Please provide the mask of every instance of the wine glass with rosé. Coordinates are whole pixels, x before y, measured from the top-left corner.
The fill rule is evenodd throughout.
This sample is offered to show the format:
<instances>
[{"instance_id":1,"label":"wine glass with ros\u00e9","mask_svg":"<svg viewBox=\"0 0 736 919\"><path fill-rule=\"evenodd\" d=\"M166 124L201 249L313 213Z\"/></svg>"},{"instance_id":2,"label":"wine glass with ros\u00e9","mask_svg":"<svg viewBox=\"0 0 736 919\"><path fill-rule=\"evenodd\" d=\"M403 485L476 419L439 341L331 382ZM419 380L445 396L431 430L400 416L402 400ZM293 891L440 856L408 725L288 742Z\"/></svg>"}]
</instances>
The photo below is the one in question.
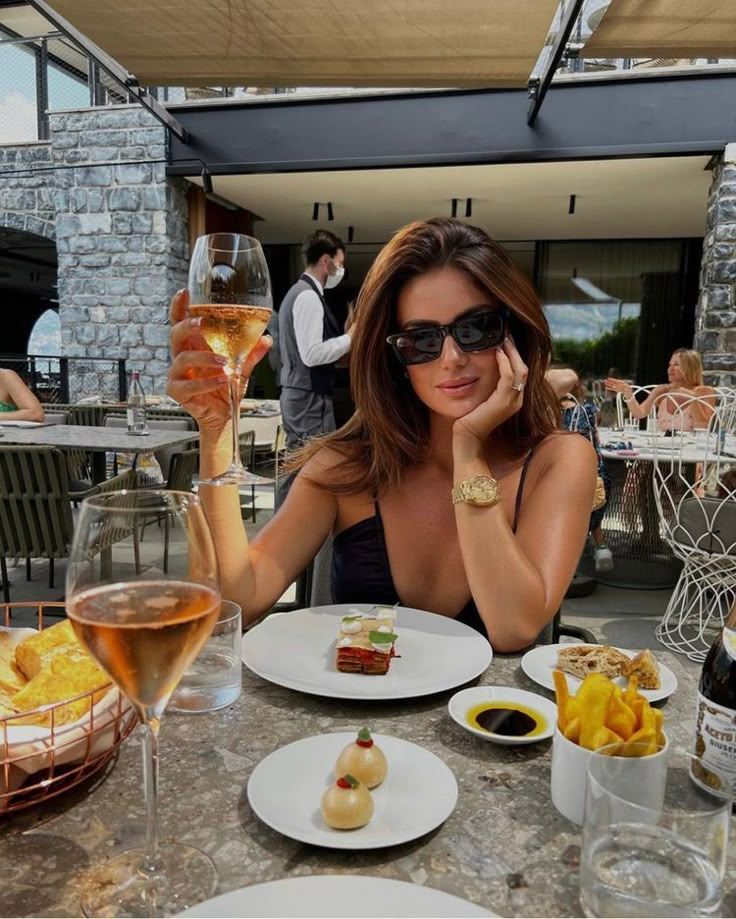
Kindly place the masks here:
<instances>
[{"instance_id":1,"label":"wine glass with ros\u00e9","mask_svg":"<svg viewBox=\"0 0 736 919\"><path fill-rule=\"evenodd\" d=\"M160 844L157 819L159 726L170 695L211 634L218 617L221 602L217 560L209 528L199 499L191 493L143 490L114 492L95 496L83 501L72 544L67 575L67 613L77 637L137 710L144 728L144 784L146 804L146 846L133 848L90 870L82 884L82 906L85 916L156 916L176 913L213 895L217 879L215 867L208 855L187 844ZM153 522L150 528L141 544L143 527Z\"/></svg>"},{"instance_id":2,"label":"wine glass with ros\u00e9","mask_svg":"<svg viewBox=\"0 0 736 919\"><path fill-rule=\"evenodd\" d=\"M226 471L208 480L199 479L198 484L255 484L263 479L244 468L240 460L239 439L240 399L248 383L242 377L242 366L262 335L272 314L272 296L269 272L262 248L257 239L240 234L217 233L197 237L190 262L188 286L190 298L189 314L201 320L201 333L211 350L226 359L232 424L232 462Z\"/></svg>"}]
</instances>

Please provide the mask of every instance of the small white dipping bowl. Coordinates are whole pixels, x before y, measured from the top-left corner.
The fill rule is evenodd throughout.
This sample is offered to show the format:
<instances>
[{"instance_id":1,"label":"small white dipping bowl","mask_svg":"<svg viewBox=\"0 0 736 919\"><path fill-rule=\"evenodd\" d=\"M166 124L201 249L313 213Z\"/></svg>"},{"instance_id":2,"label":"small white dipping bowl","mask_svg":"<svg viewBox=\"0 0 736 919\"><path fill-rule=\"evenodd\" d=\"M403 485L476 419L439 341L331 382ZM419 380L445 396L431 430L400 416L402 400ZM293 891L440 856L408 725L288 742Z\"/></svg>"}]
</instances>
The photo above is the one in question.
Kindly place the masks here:
<instances>
[{"instance_id":1,"label":"small white dipping bowl","mask_svg":"<svg viewBox=\"0 0 736 919\"><path fill-rule=\"evenodd\" d=\"M481 686L461 690L452 696L448 704L448 711L453 720L467 731L485 740L501 745L523 745L535 743L552 737L557 719L557 706L553 702L538 694L512 687ZM502 702L523 705L539 714L546 722L546 728L533 736L512 736L493 733L471 724L468 719L468 712L482 703L500 703Z\"/></svg>"}]
</instances>

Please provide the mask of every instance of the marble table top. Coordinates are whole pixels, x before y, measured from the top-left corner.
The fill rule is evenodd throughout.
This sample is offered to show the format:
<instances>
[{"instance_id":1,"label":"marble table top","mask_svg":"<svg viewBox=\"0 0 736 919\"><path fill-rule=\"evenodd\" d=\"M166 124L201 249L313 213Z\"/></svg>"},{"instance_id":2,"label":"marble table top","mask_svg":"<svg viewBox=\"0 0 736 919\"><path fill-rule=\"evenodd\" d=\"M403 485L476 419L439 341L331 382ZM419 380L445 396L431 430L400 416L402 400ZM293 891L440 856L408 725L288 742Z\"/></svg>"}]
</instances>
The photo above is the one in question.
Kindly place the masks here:
<instances>
[{"instance_id":1,"label":"marble table top","mask_svg":"<svg viewBox=\"0 0 736 919\"><path fill-rule=\"evenodd\" d=\"M495 746L462 730L446 713L451 691L416 700L381 702L349 702L304 695L271 684L243 669L243 694L234 705L217 714L193 716L166 714L161 731L161 838L189 842L207 851L220 871L218 893L265 881L310 874L364 874L412 882L456 894L502 916L580 916L579 889L580 830L555 811L549 795L551 741L516 747ZM407 739L435 753L452 769L460 786L457 807L440 828L411 843L367 852L327 850L287 839L261 822L247 805L246 783L255 765L275 749L309 735L357 729L367 724L377 732ZM78 878L88 865L143 841L144 829L140 741L135 731L106 774L44 806L4 818L0 843L0 916L78 916ZM672 742L689 750L694 735L695 703L699 666L661 648L656 652L678 677L679 688L665 705L665 726ZM496 657L479 682L531 689L550 695L527 679L519 667L520 655ZM733 915L736 904L736 854L731 855L726 883L726 915Z\"/></svg>"}]
</instances>

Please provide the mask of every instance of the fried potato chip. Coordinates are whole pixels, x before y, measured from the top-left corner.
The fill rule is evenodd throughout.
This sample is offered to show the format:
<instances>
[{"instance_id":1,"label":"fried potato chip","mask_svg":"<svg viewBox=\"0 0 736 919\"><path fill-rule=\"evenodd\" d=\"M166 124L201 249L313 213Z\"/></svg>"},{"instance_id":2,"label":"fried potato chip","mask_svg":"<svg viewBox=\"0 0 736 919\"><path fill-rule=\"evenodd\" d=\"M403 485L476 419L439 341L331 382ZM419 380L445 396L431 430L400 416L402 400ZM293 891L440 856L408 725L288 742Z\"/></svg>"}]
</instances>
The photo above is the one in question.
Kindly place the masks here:
<instances>
[{"instance_id":1,"label":"fried potato chip","mask_svg":"<svg viewBox=\"0 0 736 919\"><path fill-rule=\"evenodd\" d=\"M602 673L590 673L584 680L575 696L570 696L566 679L563 673L555 670L554 677L558 708L558 727L566 738L590 750L596 750L604 746L615 745L609 755L642 756L656 753L659 745L665 742L663 731L664 714L661 710L652 708L648 701L638 693L638 678L636 673L630 676L627 688L623 690Z\"/></svg>"}]
</instances>

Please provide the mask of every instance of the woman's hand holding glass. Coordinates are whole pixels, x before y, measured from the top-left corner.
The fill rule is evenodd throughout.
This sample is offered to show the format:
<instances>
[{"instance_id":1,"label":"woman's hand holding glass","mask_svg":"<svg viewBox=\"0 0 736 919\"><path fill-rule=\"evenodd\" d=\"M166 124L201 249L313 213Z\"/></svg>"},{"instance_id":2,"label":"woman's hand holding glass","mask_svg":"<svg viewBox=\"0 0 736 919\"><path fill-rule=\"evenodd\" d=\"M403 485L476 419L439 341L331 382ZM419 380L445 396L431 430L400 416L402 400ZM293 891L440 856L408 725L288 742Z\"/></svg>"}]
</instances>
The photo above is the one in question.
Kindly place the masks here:
<instances>
[{"instance_id":1,"label":"woman's hand holding glass","mask_svg":"<svg viewBox=\"0 0 736 919\"><path fill-rule=\"evenodd\" d=\"M207 344L200 330L201 323L199 319L190 317L188 311L189 299L188 290L180 290L172 299L170 309L172 329L170 338L173 360L168 379L167 394L189 412L197 422L201 433L209 432L217 436L221 435L231 419L228 384L229 376L225 371L227 359L214 353ZM272 341L269 335L264 335L258 342L243 364L243 390L254 368L270 349Z\"/></svg>"},{"instance_id":2,"label":"woman's hand holding glass","mask_svg":"<svg viewBox=\"0 0 736 919\"><path fill-rule=\"evenodd\" d=\"M524 389L529 371L511 337L506 337L502 345L496 348L494 352L497 360L499 375L498 383L488 399L467 414L456 420L453 425L454 442L472 446L482 450L485 441L489 434L521 409L524 396Z\"/></svg>"}]
</instances>

